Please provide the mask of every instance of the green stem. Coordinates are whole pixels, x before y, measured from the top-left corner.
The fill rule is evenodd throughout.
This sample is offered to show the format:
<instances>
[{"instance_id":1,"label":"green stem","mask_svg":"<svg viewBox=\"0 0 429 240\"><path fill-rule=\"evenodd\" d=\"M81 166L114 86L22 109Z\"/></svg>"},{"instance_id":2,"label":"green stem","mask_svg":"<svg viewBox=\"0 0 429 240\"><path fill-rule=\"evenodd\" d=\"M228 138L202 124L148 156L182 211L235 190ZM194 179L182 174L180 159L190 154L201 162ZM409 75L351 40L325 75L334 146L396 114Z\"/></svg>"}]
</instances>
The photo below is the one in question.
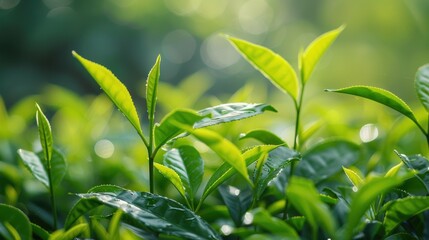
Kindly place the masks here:
<instances>
[{"instance_id":1,"label":"green stem","mask_svg":"<svg viewBox=\"0 0 429 240\"><path fill-rule=\"evenodd\" d=\"M53 217L53 222L54 228L56 231L57 227L57 214L56 203L54 193L54 189L52 180L51 169L50 165L49 163L48 172L49 181L50 195L50 199L52 207Z\"/></svg>"}]
</instances>

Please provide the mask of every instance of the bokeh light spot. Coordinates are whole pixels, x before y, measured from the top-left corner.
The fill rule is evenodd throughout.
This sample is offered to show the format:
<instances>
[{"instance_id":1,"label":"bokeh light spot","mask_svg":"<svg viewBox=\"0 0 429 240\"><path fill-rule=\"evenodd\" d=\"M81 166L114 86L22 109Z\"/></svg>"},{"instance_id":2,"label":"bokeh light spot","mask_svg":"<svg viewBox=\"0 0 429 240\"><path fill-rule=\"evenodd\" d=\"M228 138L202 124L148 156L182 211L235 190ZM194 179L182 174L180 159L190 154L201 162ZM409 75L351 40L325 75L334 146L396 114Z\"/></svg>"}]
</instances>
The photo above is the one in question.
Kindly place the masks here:
<instances>
[{"instance_id":1,"label":"bokeh light spot","mask_svg":"<svg viewBox=\"0 0 429 240\"><path fill-rule=\"evenodd\" d=\"M112 156L114 152L115 149L113 143L110 141L106 139L102 139L97 142L94 147L94 152L95 150L96 155L102 158L108 158Z\"/></svg>"},{"instance_id":2,"label":"bokeh light spot","mask_svg":"<svg viewBox=\"0 0 429 240\"><path fill-rule=\"evenodd\" d=\"M170 61L177 64L185 63L191 59L195 52L196 46L196 41L191 34L184 30L174 30L165 36L162 42L162 47L163 55Z\"/></svg>"},{"instance_id":3,"label":"bokeh light spot","mask_svg":"<svg viewBox=\"0 0 429 240\"><path fill-rule=\"evenodd\" d=\"M244 31L255 35L263 33L268 31L270 26L271 20L272 22L273 11L269 5L267 4L265 0L252 0L248 1L240 8L238 16L240 25Z\"/></svg>"},{"instance_id":4,"label":"bokeh light spot","mask_svg":"<svg viewBox=\"0 0 429 240\"><path fill-rule=\"evenodd\" d=\"M206 65L212 68L217 69L222 69L232 65L238 61L240 57L233 47L228 43L226 39L223 38L217 34L214 34L207 38L203 43L201 47L201 55L203 60Z\"/></svg>"},{"instance_id":5,"label":"bokeh light spot","mask_svg":"<svg viewBox=\"0 0 429 240\"><path fill-rule=\"evenodd\" d=\"M373 124L365 124L360 130L360 139L364 142L370 142L374 140L378 137L379 133L377 126Z\"/></svg>"},{"instance_id":6,"label":"bokeh light spot","mask_svg":"<svg viewBox=\"0 0 429 240\"><path fill-rule=\"evenodd\" d=\"M6 10L14 8L19 4L20 0L0 0L0 9Z\"/></svg>"}]
</instances>

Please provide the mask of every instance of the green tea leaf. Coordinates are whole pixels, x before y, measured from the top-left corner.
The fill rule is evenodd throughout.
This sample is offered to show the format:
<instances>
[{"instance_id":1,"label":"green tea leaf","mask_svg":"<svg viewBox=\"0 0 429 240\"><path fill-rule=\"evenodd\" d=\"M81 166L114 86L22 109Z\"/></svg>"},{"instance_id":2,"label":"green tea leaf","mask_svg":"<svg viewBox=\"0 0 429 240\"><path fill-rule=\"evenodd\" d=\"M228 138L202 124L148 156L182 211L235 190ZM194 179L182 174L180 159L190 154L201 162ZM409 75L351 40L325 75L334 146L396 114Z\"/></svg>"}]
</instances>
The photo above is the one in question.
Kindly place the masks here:
<instances>
[{"instance_id":1,"label":"green tea leaf","mask_svg":"<svg viewBox=\"0 0 429 240\"><path fill-rule=\"evenodd\" d=\"M429 210L429 197L425 196L413 196L411 197L403 198L391 201L384 206L383 209L386 213L385 212L384 224L387 235L388 234L404 221L405 221L411 217L421 213L424 211Z\"/></svg>"},{"instance_id":2,"label":"green tea leaf","mask_svg":"<svg viewBox=\"0 0 429 240\"><path fill-rule=\"evenodd\" d=\"M252 211L253 217L253 224L262 228L272 233L278 234L282 236L281 240L282 239L300 239L296 231L287 223L278 218L271 216L271 214L265 210L260 208L258 208Z\"/></svg>"},{"instance_id":3,"label":"green tea leaf","mask_svg":"<svg viewBox=\"0 0 429 240\"><path fill-rule=\"evenodd\" d=\"M62 230L59 230L53 233L52 234L49 239L50 240L73 240L81 234L86 231L88 231L89 227L87 223L82 223L77 225L76 225L66 231Z\"/></svg>"},{"instance_id":4,"label":"green tea leaf","mask_svg":"<svg viewBox=\"0 0 429 240\"><path fill-rule=\"evenodd\" d=\"M109 70L105 67L99 64L93 62L82 57L74 51L72 53L75 58L81 63L103 90L125 116L133 126L141 137L143 137L143 133L141 127L140 122L135 106L129 93L127 89L119 79Z\"/></svg>"},{"instance_id":5,"label":"green tea leaf","mask_svg":"<svg viewBox=\"0 0 429 240\"><path fill-rule=\"evenodd\" d=\"M401 161L400 163L396 165L389 169L385 175L387 177L392 176L396 176L398 173L400 169L403 165L403 164Z\"/></svg>"},{"instance_id":6,"label":"green tea leaf","mask_svg":"<svg viewBox=\"0 0 429 240\"><path fill-rule=\"evenodd\" d=\"M154 163L154 167L166 178L170 181L183 197L186 199L186 195L183 183L182 183L181 179L177 173L172 169L168 167L158 163Z\"/></svg>"},{"instance_id":7,"label":"green tea leaf","mask_svg":"<svg viewBox=\"0 0 429 240\"><path fill-rule=\"evenodd\" d=\"M146 86L146 93L147 109L149 121L151 123L151 127L154 122L157 97L157 88L159 80L160 74L160 64L161 58L158 54L158 56L154 65L150 71L148 75Z\"/></svg>"},{"instance_id":8,"label":"green tea leaf","mask_svg":"<svg viewBox=\"0 0 429 240\"><path fill-rule=\"evenodd\" d=\"M52 152L51 163L50 174L52 179L51 179L53 187L57 187L60 184L66 173L67 165L63 155L58 150L54 148ZM40 160L41 158L42 160L43 154L44 153L40 152L38 153L37 154ZM47 172L49 171L48 166L44 165Z\"/></svg>"},{"instance_id":9,"label":"green tea leaf","mask_svg":"<svg viewBox=\"0 0 429 240\"><path fill-rule=\"evenodd\" d=\"M249 188L242 190L236 188L232 186L221 185L218 189L221 196L224 202L227 207L231 217L236 227L241 227L243 217L250 206L252 202L252 192Z\"/></svg>"},{"instance_id":10,"label":"green tea leaf","mask_svg":"<svg viewBox=\"0 0 429 240\"><path fill-rule=\"evenodd\" d=\"M40 140L42 147L45 161L48 163L48 169L50 169L50 163L52 155L53 147L53 141L50 123L46 117L37 103L36 104L37 111L36 112L36 117L39 134Z\"/></svg>"},{"instance_id":11,"label":"green tea leaf","mask_svg":"<svg viewBox=\"0 0 429 240\"><path fill-rule=\"evenodd\" d=\"M265 111L270 111L277 112L277 110L270 105L266 104L262 104L238 103L229 103L203 109L197 112L201 115L206 117L196 122L193 127L196 128L201 128L222 123L230 122L239 120L251 117L262 113Z\"/></svg>"},{"instance_id":12,"label":"green tea leaf","mask_svg":"<svg viewBox=\"0 0 429 240\"><path fill-rule=\"evenodd\" d=\"M302 80L304 85L308 81L316 65L319 61L321 57L331 45L343 30L345 26L342 26L334 30L328 32L320 36L313 41L309 45L303 53L301 62L300 66L300 70L302 73Z\"/></svg>"},{"instance_id":13,"label":"green tea leaf","mask_svg":"<svg viewBox=\"0 0 429 240\"><path fill-rule=\"evenodd\" d=\"M296 167L295 174L312 180L316 183L329 177L337 173L342 170L342 166L349 166L355 162L360 158L361 152L360 148L357 144L344 140L337 139L333 140L327 140L317 144L303 154L302 158Z\"/></svg>"},{"instance_id":14,"label":"green tea leaf","mask_svg":"<svg viewBox=\"0 0 429 240\"><path fill-rule=\"evenodd\" d=\"M354 86L345 88L333 90L328 88L326 91L331 92L335 92L348 94L358 96L369 99L384 105L393 109L397 111L410 119L415 123L421 128L413 112L409 106L401 99L397 96L389 91L379 88L368 86Z\"/></svg>"},{"instance_id":15,"label":"green tea leaf","mask_svg":"<svg viewBox=\"0 0 429 240\"><path fill-rule=\"evenodd\" d=\"M286 144L283 140L273 133L265 130L253 130L249 132L240 136L240 140L242 139L246 139L251 138L255 139L263 143L263 144L272 145L284 145Z\"/></svg>"},{"instance_id":16,"label":"green tea leaf","mask_svg":"<svg viewBox=\"0 0 429 240\"><path fill-rule=\"evenodd\" d=\"M418 69L415 79L415 88L420 101L426 110L427 111L429 112L429 64L426 64Z\"/></svg>"},{"instance_id":17,"label":"green tea leaf","mask_svg":"<svg viewBox=\"0 0 429 240\"><path fill-rule=\"evenodd\" d=\"M72 208L69 212L65 221L64 228L66 230L70 229L73 225L81 216L90 211L100 206L101 204L100 202L95 200L89 199L80 199ZM118 186L112 185L100 185L92 188L87 192L89 193L100 192L114 192L114 193L123 191L124 189Z\"/></svg>"},{"instance_id":18,"label":"green tea leaf","mask_svg":"<svg viewBox=\"0 0 429 240\"><path fill-rule=\"evenodd\" d=\"M48 174L43 163L37 154L34 153L30 151L22 150L24 149L19 149L18 152L19 155L23 161L24 166L27 168L34 177L49 189L50 183Z\"/></svg>"},{"instance_id":19,"label":"green tea leaf","mask_svg":"<svg viewBox=\"0 0 429 240\"><path fill-rule=\"evenodd\" d=\"M298 79L296 73L289 63L283 58L279 55L275 53L271 50L262 46L254 44L244 40L228 36L227 38L237 50L254 68L258 70L269 80L278 88L282 91L288 94L292 97L295 102L297 102L299 89L298 83Z\"/></svg>"},{"instance_id":20,"label":"green tea leaf","mask_svg":"<svg viewBox=\"0 0 429 240\"><path fill-rule=\"evenodd\" d=\"M49 232L44 229L41 227L33 223L31 223L32 232L33 236L37 236L38 238L39 239L44 240L48 240L50 236Z\"/></svg>"},{"instance_id":21,"label":"green tea leaf","mask_svg":"<svg viewBox=\"0 0 429 240\"><path fill-rule=\"evenodd\" d=\"M155 126L155 143L158 148L165 144L167 142L180 134L184 132L184 130L176 126L174 123L179 123L191 126L197 121L202 119L205 116L201 116L192 110L182 109L178 109L171 112L164 117L160 124Z\"/></svg>"},{"instance_id":22,"label":"green tea leaf","mask_svg":"<svg viewBox=\"0 0 429 240\"><path fill-rule=\"evenodd\" d=\"M341 239L351 239L356 228L359 224L362 217L369 208L371 203L373 203L377 198L379 196L387 191L392 188L400 185L405 179L404 177L374 177L365 182L361 187L352 197L350 205L350 211L347 217L346 223L344 227L345 231Z\"/></svg>"},{"instance_id":23,"label":"green tea leaf","mask_svg":"<svg viewBox=\"0 0 429 240\"><path fill-rule=\"evenodd\" d=\"M109 223L108 231L111 239L119 239L119 233L121 222L121 218L123 214L124 213L120 210L117 210L114 214Z\"/></svg>"},{"instance_id":24,"label":"green tea leaf","mask_svg":"<svg viewBox=\"0 0 429 240\"><path fill-rule=\"evenodd\" d=\"M191 146L185 145L177 148L173 148L164 154L163 164L168 167L172 169L179 175L187 196L191 203L192 204L199 187L202 181L204 172L204 162L199 153L195 148Z\"/></svg>"},{"instance_id":25,"label":"green tea leaf","mask_svg":"<svg viewBox=\"0 0 429 240\"><path fill-rule=\"evenodd\" d=\"M336 223L326 204L321 201L319 194L312 181L304 178L296 177L296 176L291 178L290 183L286 191L288 198L292 204L306 219L312 228L314 235L317 230L318 226L319 226L331 236L335 238Z\"/></svg>"},{"instance_id":26,"label":"green tea leaf","mask_svg":"<svg viewBox=\"0 0 429 240\"><path fill-rule=\"evenodd\" d=\"M261 174L257 180L255 184L255 194L257 198L259 198L272 180L278 176L279 172L286 168L290 164L294 161L298 161L300 158L300 154L289 148L281 146L273 150L268 153L268 157L262 166Z\"/></svg>"},{"instance_id":27,"label":"green tea leaf","mask_svg":"<svg viewBox=\"0 0 429 240\"><path fill-rule=\"evenodd\" d=\"M360 175L354 171L345 167L343 167L343 169L347 177L354 186L358 189L364 182Z\"/></svg>"},{"instance_id":28,"label":"green tea leaf","mask_svg":"<svg viewBox=\"0 0 429 240\"><path fill-rule=\"evenodd\" d=\"M9 225L13 227L13 229L15 229L18 234L20 239L23 240L28 240L32 239L32 231L30 221L28 218L22 211L15 207L8 205L0 203L0 226L3 225ZM0 235L1 237L1 232Z\"/></svg>"},{"instance_id":29,"label":"green tea leaf","mask_svg":"<svg viewBox=\"0 0 429 240\"><path fill-rule=\"evenodd\" d=\"M199 205L201 205L205 198L212 192L220 185L237 172L235 168L233 168L229 163L225 163L219 167L212 175L209 179L206 185L201 198ZM242 153L242 158L245 159L246 166L248 166L256 161L263 155L269 152L278 147L277 145L260 145L262 146L257 146L250 149Z\"/></svg>"},{"instance_id":30,"label":"green tea leaf","mask_svg":"<svg viewBox=\"0 0 429 240\"><path fill-rule=\"evenodd\" d=\"M420 181L425 188L426 192L429 193L429 160L424 157L420 155L418 155L408 156L404 154L400 154L399 152L395 151L395 153L399 156L406 167L411 170L415 170L415 174L416 178Z\"/></svg>"},{"instance_id":31,"label":"green tea leaf","mask_svg":"<svg viewBox=\"0 0 429 240\"><path fill-rule=\"evenodd\" d=\"M153 231L189 239L220 239L220 236L203 220L193 212L188 209L181 204L173 200L150 193L125 190L117 193L109 192L78 194L78 196L84 199L93 199L113 208L120 209L129 217L153 230Z\"/></svg>"}]
</instances>

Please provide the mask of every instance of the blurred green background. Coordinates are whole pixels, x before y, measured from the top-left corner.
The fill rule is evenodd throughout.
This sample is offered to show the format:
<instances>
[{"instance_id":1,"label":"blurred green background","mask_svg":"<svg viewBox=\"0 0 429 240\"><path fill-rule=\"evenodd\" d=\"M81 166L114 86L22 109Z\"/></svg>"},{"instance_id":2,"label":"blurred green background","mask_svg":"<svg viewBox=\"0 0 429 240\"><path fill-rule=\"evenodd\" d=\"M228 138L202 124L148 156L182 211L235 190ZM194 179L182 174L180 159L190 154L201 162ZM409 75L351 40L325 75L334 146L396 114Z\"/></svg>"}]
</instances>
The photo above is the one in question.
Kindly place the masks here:
<instances>
[{"instance_id":1,"label":"blurred green background","mask_svg":"<svg viewBox=\"0 0 429 240\"><path fill-rule=\"evenodd\" d=\"M220 33L225 33L264 45L276 51L296 66L298 51L318 35L345 23L346 29L322 61L315 76L319 89L343 87L353 84L364 84L382 87L392 91L407 100L416 101L412 84L416 68L429 61L429 2L425 0L366 0L360 1L340 0L218 0L214 1L194 0L107 0L103 1L61 0L0 0L0 94L9 107L28 94L39 94L48 83L59 85L78 93L98 93L97 87L71 56L71 50L75 50L82 55L108 67L138 96L144 90L142 84L158 53L162 55L162 81L176 84L189 75L198 72L204 72L204 76L212 81L211 92L224 94L236 91L248 80L262 78L236 54Z\"/></svg>"},{"instance_id":2,"label":"blurred green background","mask_svg":"<svg viewBox=\"0 0 429 240\"><path fill-rule=\"evenodd\" d=\"M428 153L424 137L408 119L398 118L399 114L371 101L324 92L325 88L338 88L358 84L377 86L390 90L408 102L415 111L423 126L427 126L427 114L418 103L413 84L415 72L419 66L429 62L429 1L425 0L293 0L86 0L0 0L0 201L18 206L40 223L49 225L50 217L46 191L21 164L16 152L20 148L36 151L40 149L35 120L35 100L39 103L51 122L56 146L63 152L69 165L65 179L58 193L61 197L60 214L62 218L77 198L66 193L84 192L98 184L114 184L133 189L148 190L146 153L136 133L79 63L71 55L72 50L111 69L130 91L145 129L147 115L144 109L145 79L158 54L162 54L161 75L158 98L157 121L174 108L185 107L200 109L226 102L261 102L271 104L278 109L278 113L268 113L246 120L213 127L217 131L242 148L253 143L238 140L240 134L258 128L272 131L291 144L295 117L291 99L276 89L234 51L221 34L228 34L260 44L272 49L288 60L297 69L297 53L319 35L345 24L346 28L320 61L307 86L302 115L304 151L317 142L330 137L341 137L361 144L365 155L360 163L361 172L384 171L399 161L392 149L408 154ZM208 172L221 164L203 144L192 142L205 158L205 167ZM156 192L170 196L175 194L173 187L157 175Z\"/></svg>"}]
</instances>

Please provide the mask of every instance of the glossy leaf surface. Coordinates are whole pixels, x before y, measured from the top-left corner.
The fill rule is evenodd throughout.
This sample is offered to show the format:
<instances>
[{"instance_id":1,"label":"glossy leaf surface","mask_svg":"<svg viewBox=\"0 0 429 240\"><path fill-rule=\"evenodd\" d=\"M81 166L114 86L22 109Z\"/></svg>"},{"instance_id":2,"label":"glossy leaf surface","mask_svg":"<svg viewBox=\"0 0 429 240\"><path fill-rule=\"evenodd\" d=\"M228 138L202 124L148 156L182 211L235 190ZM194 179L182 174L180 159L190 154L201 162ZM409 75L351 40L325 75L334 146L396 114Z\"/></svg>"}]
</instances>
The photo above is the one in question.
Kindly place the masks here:
<instances>
[{"instance_id":1,"label":"glossy leaf surface","mask_svg":"<svg viewBox=\"0 0 429 240\"><path fill-rule=\"evenodd\" d=\"M299 161L300 157L299 153L298 153L293 150L283 146L281 146L269 152L268 157L262 166L261 173L257 180L255 184L255 195L259 198L267 187L270 181L277 177L278 174L290 164L294 161Z\"/></svg>"},{"instance_id":2,"label":"glossy leaf surface","mask_svg":"<svg viewBox=\"0 0 429 240\"><path fill-rule=\"evenodd\" d=\"M419 68L416 74L415 83L415 88L417 92L418 97L420 101L426 110L427 111L429 112L429 64L428 64Z\"/></svg>"},{"instance_id":3,"label":"glossy leaf surface","mask_svg":"<svg viewBox=\"0 0 429 240\"><path fill-rule=\"evenodd\" d=\"M50 167L49 165L51 160L53 148L53 141L51 128L50 124L48 120L42 111L38 104L36 104L37 111L36 112L36 117L39 135L40 141L44 155L44 160L47 161L48 165L48 170Z\"/></svg>"},{"instance_id":4,"label":"glossy leaf surface","mask_svg":"<svg viewBox=\"0 0 429 240\"><path fill-rule=\"evenodd\" d=\"M18 152L19 155L23 161L24 165L30 172L35 178L48 188L49 188L50 184L49 181L49 177L44 165L38 155L30 151L22 150L24 149L19 149Z\"/></svg>"},{"instance_id":5,"label":"glossy leaf surface","mask_svg":"<svg viewBox=\"0 0 429 240\"><path fill-rule=\"evenodd\" d=\"M240 136L240 139L251 139L249 138L255 139L263 143L263 144L272 145L281 145L286 143L279 137L273 133L269 131L265 130L253 130L249 132Z\"/></svg>"},{"instance_id":6,"label":"glossy leaf surface","mask_svg":"<svg viewBox=\"0 0 429 240\"><path fill-rule=\"evenodd\" d=\"M161 58L158 54L158 56L154 65L150 71L147 78L146 89L146 100L148 116L150 122L152 123L154 122L155 112L157 97L157 88L159 80L160 74L160 64Z\"/></svg>"},{"instance_id":7,"label":"glossy leaf surface","mask_svg":"<svg viewBox=\"0 0 429 240\"><path fill-rule=\"evenodd\" d=\"M392 201L386 204L383 209L386 211L384 220L384 224L386 232L389 233L397 227L397 226L411 217L419 214L424 211L429 210L429 197L412 196L410 197L399 199Z\"/></svg>"},{"instance_id":8,"label":"glossy leaf surface","mask_svg":"<svg viewBox=\"0 0 429 240\"><path fill-rule=\"evenodd\" d=\"M310 44L305 50L302 55L302 57L300 69L302 73L302 80L304 84L308 81L316 65L319 61L322 56L335 40L344 28L344 25L334 30L328 32L322 35L317 38L312 42Z\"/></svg>"},{"instance_id":9,"label":"glossy leaf surface","mask_svg":"<svg viewBox=\"0 0 429 240\"><path fill-rule=\"evenodd\" d=\"M73 51L72 54L84 67L109 97L130 122L136 130L140 136L143 136L139 118L134 104L130 95L127 88L123 84L110 70L105 67L101 65L86 59L80 56L80 55Z\"/></svg>"},{"instance_id":10,"label":"glossy leaf surface","mask_svg":"<svg viewBox=\"0 0 429 240\"><path fill-rule=\"evenodd\" d=\"M176 123L180 123L186 125L192 126L195 122L202 119L204 117L199 115L195 112L191 110L181 109L177 109L164 117L160 124L155 126L155 143L158 148L163 145L168 141L180 134L184 132L184 130L177 126Z\"/></svg>"},{"instance_id":11,"label":"glossy leaf surface","mask_svg":"<svg viewBox=\"0 0 429 240\"><path fill-rule=\"evenodd\" d=\"M23 240L28 240L32 239L32 231L30 221L28 218L22 211L15 207L8 205L0 203L0 224L2 228L6 225L5 229L9 228L6 226L9 225L16 231L16 233L12 235L18 234L20 239Z\"/></svg>"},{"instance_id":12,"label":"glossy leaf surface","mask_svg":"<svg viewBox=\"0 0 429 240\"><path fill-rule=\"evenodd\" d=\"M325 230L330 236L334 236L336 227L336 223L328 208L326 204L321 201L319 194L312 181L304 178L296 177L292 177L289 185L287 188L286 193L293 206L304 216L312 228L314 232L317 231L318 226Z\"/></svg>"},{"instance_id":13,"label":"glossy leaf surface","mask_svg":"<svg viewBox=\"0 0 429 240\"><path fill-rule=\"evenodd\" d=\"M185 145L180 147L169 150L164 156L163 161L164 165L172 169L179 175L184 188L189 199L192 201L202 181L204 172L204 162L199 153L194 147Z\"/></svg>"},{"instance_id":14,"label":"glossy leaf surface","mask_svg":"<svg viewBox=\"0 0 429 240\"><path fill-rule=\"evenodd\" d=\"M395 151L402 161L407 168L411 170L415 170L416 172L415 173L416 177L420 180L426 189L426 190L429 195L429 160L424 157L420 155L406 156L408 155L402 154L401 154Z\"/></svg>"},{"instance_id":15,"label":"glossy leaf surface","mask_svg":"<svg viewBox=\"0 0 429 240\"><path fill-rule=\"evenodd\" d=\"M275 53L271 50L265 47L240 39L228 36L227 38L237 50L253 67L259 71L278 88L282 91L290 95L294 100L296 102L298 98L299 87L298 83L298 79L296 73L289 63L283 58L279 55Z\"/></svg>"},{"instance_id":16,"label":"glossy leaf surface","mask_svg":"<svg viewBox=\"0 0 429 240\"><path fill-rule=\"evenodd\" d=\"M336 139L338 140L328 140L320 143L314 146L303 154L301 161L297 165L295 173L299 176L314 180L316 183L329 177L342 170L342 166L349 166L359 159L361 154L359 146L357 144L344 140Z\"/></svg>"},{"instance_id":17,"label":"glossy leaf surface","mask_svg":"<svg viewBox=\"0 0 429 240\"><path fill-rule=\"evenodd\" d=\"M168 167L158 163L154 163L154 167L166 178L168 179L179 192L184 198L186 198L185 189L181 180L181 179L177 173L172 169Z\"/></svg>"},{"instance_id":18,"label":"glossy leaf surface","mask_svg":"<svg viewBox=\"0 0 429 240\"><path fill-rule=\"evenodd\" d=\"M203 109L197 112L201 115L206 117L200 120L194 124L193 128L201 128L213 125L249 118L267 111L277 112L277 110L270 105L257 103L258 104L244 103L229 103Z\"/></svg>"},{"instance_id":19,"label":"glossy leaf surface","mask_svg":"<svg viewBox=\"0 0 429 240\"><path fill-rule=\"evenodd\" d=\"M98 193L78 194L78 196L84 199L93 199L114 208L121 209L125 214L156 232L160 232L171 235L189 239L221 239L218 235L207 223L194 213L176 201L160 196L149 193L125 190L117 193L107 192Z\"/></svg>"},{"instance_id":20,"label":"glossy leaf surface","mask_svg":"<svg viewBox=\"0 0 429 240\"><path fill-rule=\"evenodd\" d=\"M241 226L243 217L246 212L250 206L252 201L252 193L249 188L242 190L236 188L232 186L221 185L218 189L221 196L224 202L227 207L231 217L234 222L236 227Z\"/></svg>"},{"instance_id":21,"label":"glossy leaf surface","mask_svg":"<svg viewBox=\"0 0 429 240\"><path fill-rule=\"evenodd\" d=\"M59 186L59 185L63 179L66 173L67 168L67 164L62 153L61 153L56 149L54 148L52 152L52 157L50 163L50 171L51 181L53 185L53 187L55 187ZM40 160L43 156L43 154L44 153L40 152L36 154L40 157L39 158ZM45 168L48 172L48 169L46 165L45 164Z\"/></svg>"},{"instance_id":22,"label":"glossy leaf surface","mask_svg":"<svg viewBox=\"0 0 429 240\"><path fill-rule=\"evenodd\" d=\"M409 106L401 99L397 96L389 91L379 88L368 86L354 86L345 88L333 90L325 90L331 92L335 92L348 94L358 96L369 99L389 107L399 112L405 116L409 118L418 125L417 120L413 112Z\"/></svg>"},{"instance_id":23,"label":"glossy leaf surface","mask_svg":"<svg viewBox=\"0 0 429 240\"><path fill-rule=\"evenodd\" d=\"M363 179L359 176L359 174L352 170L345 167L343 167L343 171L344 171L347 177L354 186L358 189L364 183Z\"/></svg>"}]
</instances>

